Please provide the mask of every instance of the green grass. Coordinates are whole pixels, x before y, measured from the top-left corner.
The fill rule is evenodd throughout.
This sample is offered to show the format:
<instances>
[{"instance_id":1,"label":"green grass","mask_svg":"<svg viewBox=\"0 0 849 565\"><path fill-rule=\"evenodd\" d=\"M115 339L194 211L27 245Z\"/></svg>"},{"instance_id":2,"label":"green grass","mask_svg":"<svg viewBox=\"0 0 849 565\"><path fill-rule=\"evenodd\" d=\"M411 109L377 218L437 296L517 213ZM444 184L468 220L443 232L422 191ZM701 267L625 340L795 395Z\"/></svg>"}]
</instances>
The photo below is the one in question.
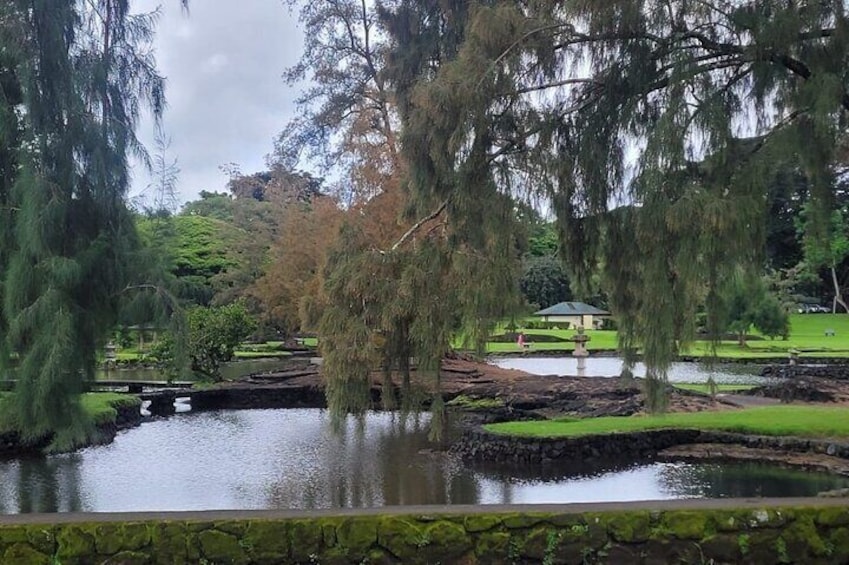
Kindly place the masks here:
<instances>
[{"instance_id":1,"label":"green grass","mask_svg":"<svg viewBox=\"0 0 849 565\"><path fill-rule=\"evenodd\" d=\"M137 396L109 392L83 393L81 400L82 407L96 425L113 423L117 416L116 406L137 406L141 404ZM0 432L7 431L17 427L15 423L8 419L0 419ZM0 406L11 399L13 392L0 392Z\"/></svg>"},{"instance_id":2,"label":"green grass","mask_svg":"<svg viewBox=\"0 0 849 565\"><path fill-rule=\"evenodd\" d=\"M535 329L531 330L523 330L527 339L531 344L529 352L544 350L553 351L562 350L571 352L574 348L574 342L534 342L534 335L546 335L564 338L572 338L578 333L574 330L556 330ZM612 350L617 348L617 335L615 331L607 330L588 330L584 333L591 338L587 343L587 350ZM515 342L488 342L487 347L488 352L521 352Z\"/></svg>"},{"instance_id":3,"label":"green grass","mask_svg":"<svg viewBox=\"0 0 849 565\"><path fill-rule=\"evenodd\" d=\"M676 413L659 416L607 417L572 420L557 420L501 423L486 425L486 429L495 433L509 435L553 438L630 432L659 429L691 429L723 431L775 436L826 437L849 437L849 409L817 406L770 406L746 409L712 412Z\"/></svg>"},{"instance_id":4,"label":"green grass","mask_svg":"<svg viewBox=\"0 0 849 565\"><path fill-rule=\"evenodd\" d=\"M234 352L234 357L237 359L268 358L290 356L291 352L281 351L244 351L238 350Z\"/></svg>"},{"instance_id":5,"label":"green grass","mask_svg":"<svg viewBox=\"0 0 849 565\"><path fill-rule=\"evenodd\" d=\"M790 318L790 337L786 340L765 338L761 340L750 340L744 348L740 347L736 341L726 341L719 343L716 352L719 357L744 359L787 357L791 349L799 350L804 357L849 357L849 314L792 314ZM566 338L576 335L574 330L530 330L523 330L532 344L529 351L570 351L574 349L574 344L570 342L554 343L533 343L533 335L543 334ZM585 333L591 338L587 345L588 350L615 350L617 346L616 331L589 330ZM711 345L705 341L698 341L681 353L698 357L711 356ZM486 350L492 353L504 352L517 353L521 351L514 342L503 343L489 342ZM835 330L835 337L825 337L825 329ZM750 335L758 335L758 332L752 329ZM496 333L503 333L503 329Z\"/></svg>"},{"instance_id":6,"label":"green grass","mask_svg":"<svg viewBox=\"0 0 849 565\"><path fill-rule=\"evenodd\" d=\"M82 406L96 424L102 424L114 422L117 416L117 407L139 405L140 401L136 396L124 394L104 392L88 393L82 395Z\"/></svg>"},{"instance_id":7,"label":"green grass","mask_svg":"<svg viewBox=\"0 0 849 565\"><path fill-rule=\"evenodd\" d=\"M461 394L445 404L448 406L471 410L480 409L496 408L503 407L504 403L501 399L484 397L465 396Z\"/></svg>"},{"instance_id":8,"label":"green grass","mask_svg":"<svg viewBox=\"0 0 849 565\"><path fill-rule=\"evenodd\" d=\"M685 389L706 394L710 394L710 387L704 383L672 383L675 388ZM725 392L744 391L755 387L757 385L733 384L716 384L716 392Z\"/></svg>"}]
</instances>

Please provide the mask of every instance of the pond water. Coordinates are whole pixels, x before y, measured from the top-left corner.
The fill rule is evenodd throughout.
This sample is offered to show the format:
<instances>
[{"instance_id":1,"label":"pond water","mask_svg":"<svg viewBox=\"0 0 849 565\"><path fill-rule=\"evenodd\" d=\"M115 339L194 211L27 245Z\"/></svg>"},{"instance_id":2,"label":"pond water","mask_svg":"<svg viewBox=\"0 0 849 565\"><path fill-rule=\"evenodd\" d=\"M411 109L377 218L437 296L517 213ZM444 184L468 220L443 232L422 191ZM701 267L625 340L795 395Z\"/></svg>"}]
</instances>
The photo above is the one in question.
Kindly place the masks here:
<instances>
[{"instance_id":1,"label":"pond water","mask_svg":"<svg viewBox=\"0 0 849 565\"><path fill-rule=\"evenodd\" d=\"M586 367L583 373L579 372L576 358L570 356L558 357L544 357L523 356L519 357L491 358L490 363L503 368L518 369L529 373L543 375L619 377L622 367L622 360L614 357L590 357L586 359ZM717 384L764 384L768 380L760 376L761 366L750 364L716 364L709 366L699 363L680 362L672 364L668 372L669 382L694 383L706 382L711 374ZM634 376L645 377L645 364L637 363L634 369Z\"/></svg>"},{"instance_id":2,"label":"pond water","mask_svg":"<svg viewBox=\"0 0 849 565\"><path fill-rule=\"evenodd\" d=\"M849 486L849 478L788 470L762 465L653 463L601 468L566 466L473 466L430 450L426 439L427 415L403 418L393 413L371 413L359 422L349 418L340 435L332 432L327 411L314 409L225 411L189 414L151 422L119 434L114 443L56 456L0 461L0 513L228 509L329 508L424 504L549 503L738 496L802 496Z\"/></svg>"}]
</instances>

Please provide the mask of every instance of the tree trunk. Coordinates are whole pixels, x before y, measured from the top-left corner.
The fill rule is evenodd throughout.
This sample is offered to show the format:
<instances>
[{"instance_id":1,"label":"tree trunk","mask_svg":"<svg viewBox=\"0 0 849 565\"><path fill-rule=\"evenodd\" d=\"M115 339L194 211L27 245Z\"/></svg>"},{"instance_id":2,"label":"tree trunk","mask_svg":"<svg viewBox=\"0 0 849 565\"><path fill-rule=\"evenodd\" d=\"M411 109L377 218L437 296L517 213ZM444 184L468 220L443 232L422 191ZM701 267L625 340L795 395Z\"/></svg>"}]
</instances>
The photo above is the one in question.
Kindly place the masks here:
<instances>
[{"instance_id":1,"label":"tree trunk","mask_svg":"<svg viewBox=\"0 0 849 565\"><path fill-rule=\"evenodd\" d=\"M848 314L849 312L849 307L842 297L841 291L839 283L836 273L835 266L831 266L832 281L834 286L834 292L835 294L833 304L833 313L836 313L836 307L839 303Z\"/></svg>"},{"instance_id":2,"label":"tree trunk","mask_svg":"<svg viewBox=\"0 0 849 565\"><path fill-rule=\"evenodd\" d=\"M384 410L394 410L396 407L396 401L394 388L394 384L392 380L391 367L391 359L385 359L382 368L381 400Z\"/></svg>"}]
</instances>

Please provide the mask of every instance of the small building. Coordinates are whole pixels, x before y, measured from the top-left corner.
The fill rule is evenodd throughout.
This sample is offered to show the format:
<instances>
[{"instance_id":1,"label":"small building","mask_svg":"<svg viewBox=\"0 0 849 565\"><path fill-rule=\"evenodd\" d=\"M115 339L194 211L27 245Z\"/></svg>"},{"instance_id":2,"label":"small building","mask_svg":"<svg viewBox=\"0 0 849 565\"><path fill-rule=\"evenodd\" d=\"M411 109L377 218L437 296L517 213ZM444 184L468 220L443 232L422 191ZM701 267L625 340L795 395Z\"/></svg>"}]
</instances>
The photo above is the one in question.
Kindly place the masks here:
<instances>
[{"instance_id":1,"label":"small building","mask_svg":"<svg viewBox=\"0 0 849 565\"><path fill-rule=\"evenodd\" d=\"M581 302L562 302L541 310L534 313L534 316L541 317L544 322L550 322L569 323L571 328L576 328L579 326L589 329L594 328L601 323L601 318L608 317L611 313Z\"/></svg>"}]
</instances>

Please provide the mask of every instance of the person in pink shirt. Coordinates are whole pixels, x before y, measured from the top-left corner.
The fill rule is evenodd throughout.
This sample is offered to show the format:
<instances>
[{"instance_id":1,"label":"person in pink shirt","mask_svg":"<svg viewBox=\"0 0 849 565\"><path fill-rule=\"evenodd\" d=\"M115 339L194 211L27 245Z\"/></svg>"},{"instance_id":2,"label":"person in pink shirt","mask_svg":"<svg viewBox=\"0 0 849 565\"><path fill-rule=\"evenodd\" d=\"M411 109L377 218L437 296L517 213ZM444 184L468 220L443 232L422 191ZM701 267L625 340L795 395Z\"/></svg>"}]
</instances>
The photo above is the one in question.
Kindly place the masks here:
<instances>
[{"instance_id":1,"label":"person in pink shirt","mask_svg":"<svg viewBox=\"0 0 849 565\"><path fill-rule=\"evenodd\" d=\"M525 336L523 332L519 332L517 339L517 344L520 348L524 350L527 346L526 340Z\"/></svg>"}]
</instances>

